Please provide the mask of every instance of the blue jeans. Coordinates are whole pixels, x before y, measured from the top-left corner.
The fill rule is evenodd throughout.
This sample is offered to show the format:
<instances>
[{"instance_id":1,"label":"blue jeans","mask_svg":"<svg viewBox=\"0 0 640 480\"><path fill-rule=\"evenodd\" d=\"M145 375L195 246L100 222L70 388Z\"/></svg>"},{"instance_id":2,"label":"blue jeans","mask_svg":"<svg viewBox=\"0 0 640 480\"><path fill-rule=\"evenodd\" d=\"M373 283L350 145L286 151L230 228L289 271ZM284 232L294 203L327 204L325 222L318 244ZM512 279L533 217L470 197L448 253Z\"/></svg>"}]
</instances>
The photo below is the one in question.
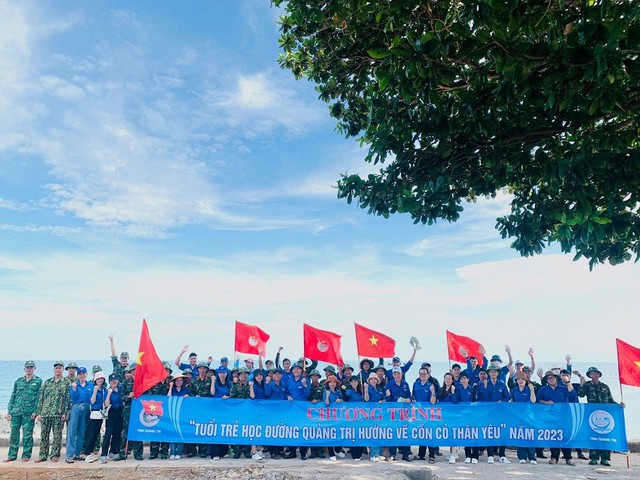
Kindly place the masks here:
<instances>
[{"instance_id":1,"label":"blue jeans","mask_svg":"<svg viewBox=\"0 0 640 480\"><path fill-rule=\"evenodd\" d=\"M89 416L90 407L88 403L82 404L73 404L70 412L67 430L66 453L67 459L71 459L81 454L83 446L87 421Z\"/></svg>"},{"instance_id":2,"label":"blue jeans","mask_svg":"<svg viewBox=\"0 0 640 480\"><path fill-rule=\"evenodd\" d=\"M169 446L169 451L170 455L175 456L175 455L182 456L184 449L184 443L170 443Z\"/></svg>"},{"instance_id":3,"label":"blue jeans","mask_svg":"<svg viewBox=\"0 0 640 480\"><path fill-rule=\"evenodd\" d=\"M370 458L371 458L382 455L381 454L381 448L378 446L370 446L369 449L369 454Z\"/></svg>"}]
</instances>

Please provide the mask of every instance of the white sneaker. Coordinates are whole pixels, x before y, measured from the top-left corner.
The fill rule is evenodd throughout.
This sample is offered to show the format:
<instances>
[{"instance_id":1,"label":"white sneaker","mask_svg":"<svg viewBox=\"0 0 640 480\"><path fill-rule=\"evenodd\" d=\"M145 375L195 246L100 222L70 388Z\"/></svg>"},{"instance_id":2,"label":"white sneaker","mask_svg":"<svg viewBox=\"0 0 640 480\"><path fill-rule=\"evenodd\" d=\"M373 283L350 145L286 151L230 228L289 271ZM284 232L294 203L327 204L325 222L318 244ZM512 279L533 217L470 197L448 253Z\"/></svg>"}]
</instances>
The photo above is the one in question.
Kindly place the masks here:
<instances>
[{"instance_id":1,"label":"white sneaker","mask_svg":"<svg viewBox=\"0 0 640 480\"><path fill-rule=\"evenodd\" d=\"M384 461L387 459L384 456L380 455L377 456L377 457L379 461Z\"/></svg>"},{"instance_id":2,"label":"white sneaker","mask_svg":"<svg viewBox=\"0 0 640 480\"><path fill-rule=\"evenodd\" d=\"M469 464L470 462L471 464L471 458L467 457L466 459L465 457L465 463Z\"/></svg>"},{"instance_id":3,"label":"white sneaker","mask_svg":"<svg viewBox=\"0 0 640 480\"><path fill-rule=\"evenodd\" d=\"M520 460L519 461L520 464L525 464L527 463L526 460L522 459Z\"/></svg>"},{"instance_id":4,"label":"white sneaker","mask_svg":"<svg viewBox=\"0 0 640 480\"><path fill-rule=\"evenodd\" d=\"M354 459L354 462L360 462L361 460L361 458L358 458Z\"/></svg>"},{"instance_id":5,"label":"white sneaker","mask_svg":"<svg viewBox=\"0 0 640 480\"><path fill-rule=\"evenodd\" d=\"M487 463L490 464L494 464L494 457L490 456L489 458L488 456Z\"/></svg>"},{"instance_id":6,"label":"white sneaker","mask_svg":"<svg viewBox=\"0 0 640 480\"><path fill-rule=\"evenodd\" d=\"M337 460L336 456L330 456L329 459L331 461L337 461Z\"/></svg>"},{"instance_id":7,"label":"white sneaker","mask_svg":"<svg viewBox=\"0 0 640 480\"><path fill-rule=\"evenodd\" d=\"M511 464L512 462L506 457L500 457L500 463L507 464Z\"/></svg>"},{"instance_id":8,"label":"white sneaker","mask_svg":"<svg viewBox=\"0 0 640 480\"><path fill-rule=\"evenodd\" d=\"M176 455L175 458L177 460L181 459L181 455Z\"/></svg>"},{"instance_id":9,"label":"white sneaker","mask_svg":"<svg viewBox=\"0 0 640 480\"><path fill-rule=\"evenodd\" d=\"M472 464L476 464L478 463L478 459L474 458L472 458L471 461Z\"/></svg>"},{"instance_id":10,"label":"white sneaker","mask_svg":"<svg viewBox=\"0 0 640 480\"><path fill-rule=\"evenodd\" d=\"M107 457L105 456L100 456L99 459L99 463L103 464L107 463Z\"/></svg>"},{"instance_id":11,"label":"white sneaker","mask_svg":"<svg viewBox=\"0 0 640 480\"><path fill-rule=\"evenodd\" d=\"M336 456L342 459L343 458L345 458L345 453L343 452L336 452Z\"/></svg>"},{"instance_id":12,"label":"white sneaker","mask_svg":"<svg viewBox=\"0 0 640 480\"><path fill-rule=\"evenodd\" d=\"M98 460L98 456L96 456L92 454L91 454L87 456L86 455L85 462L88 463L92 463Z\"/></svg>"},{"instance_id":13,"label":"white sneaker","mask_svg":"<svg viewBox=\"0 0 640 480\"><path fill-rule=\"evenodd\" d=\"M113 453L109 453L108 456L109 460L115 460L113 459L117 456Z\"/></svg>"},{"instance_id":14,"label":"white sneaker","mask_svg":"<svg viewBox=\"0 0 640 480\"><path fill-rule=\"evenodd\" d=\"M264 459L265 457L262 452L263 451L256 451L256 454L259 455L261 459Z\"/></svg>"},{"instance_id":15,"label":"white sneaker","mask_svg":"<svg viewBox=\"0 0 640 480\"><path fill-rule=\"evenodd\" d=\"M379 462L379 458L376 456L374 456L370 458L370 461L375 462Z\"/></svg>"},{"instance_id":16,"label":"white sneaker","mask_svg":"<svg viewBox=\"0 0 640 480\"><path fill-rule=\"evenodd\" d=\"M530 460L530 464L535 465L537 464L537 461L535 459L531 459L533 460Z\"/></svg>"},{"instance_id":17,"label":"white sneaker","mask_svg":"<svg viewBox=\"0 0 640 480\"><path fill-rule=\"evenodd\" d=\"M448 463L449 462L451 464L455 464L456 462L456 456L453 454L452 453L449 457Z\"/></svg>"},{"instance_id":18,"label":"white sneaker","mask_svg":"<svg viewBox=\"0 0 640 480\"><path fill-rule=\"evenodd\" d=\"M215 456L214 455L213 460L216 461L220 460L220 457L219 456Z\"/></svg>"},{"instance_id":19,"label":"white sneaker","mask_svg":"<svg viewBox=\"0 0 640 480\"><path fill-rule=\"evenodd\" d=\"M176 456L175 455L171 455L169 458L169 460L175 460Z\"/></svg>"},{"instance_id":20,"label":"white sneaker","mask_svg":"<svg viewBox=\"0 0 640 480\"><path fill-rule=\"evenodd\" d=\"M254 453L251 458L254 460L261 460L264 458L257 453Z\"/></svg>"}]
</instances>

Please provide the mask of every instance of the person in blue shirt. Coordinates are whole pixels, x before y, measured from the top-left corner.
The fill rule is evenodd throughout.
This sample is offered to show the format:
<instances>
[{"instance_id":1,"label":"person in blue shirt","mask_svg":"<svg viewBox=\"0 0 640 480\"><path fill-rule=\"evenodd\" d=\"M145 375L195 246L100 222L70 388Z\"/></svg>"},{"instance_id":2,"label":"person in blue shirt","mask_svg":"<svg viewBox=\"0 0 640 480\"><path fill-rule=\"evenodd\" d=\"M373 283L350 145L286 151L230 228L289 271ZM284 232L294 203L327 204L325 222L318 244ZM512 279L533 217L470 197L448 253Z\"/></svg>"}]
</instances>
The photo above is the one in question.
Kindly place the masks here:
<instances>
[{"instance_id":1,"label":"person in blue shirt","mask_svg":"<svg viewBox=\"0 0 640 480\"><path fill-rule=\"evenodd\" d=\"M530 385L527 376L524 372L518 372L516 375L516 386L511 390L510 399L513 402L536 403L536 396L534 386ZM523 464L527 463L527 459L531 464L537 464L536 455L534 447L517 447L516 449L519 462Z\"/></svg>"},{"instance_id":2,"label":"person in blue shirt","mask_svg":"<svg viewBox=\"0 0 640 480\"><path fill-rule=\"evenodd\" d=\"M365 358L360 363L360 372L357 377L363 382L367 382L369 375L373 373L374 363L371 359Z\"/></svg>"},{"instance_id":3,"label":"person in blue shirt","mask_svg":"<svg viewBox=\"0 0 640 480\"><path fill-rule=\"evenodd\" d=\"M475 388L470 384L469 377L466 371L460 372L459 379L459 383L456 387L455 392L457 399L457 403L470 403L475 402ZM465 463L476 464L478 463L479 453L479 446L468 446L464 448L465 454Z\"/></svg>"},{"instance_id":4,"label":"person in blue shirt","mask_svg":"<svg viewBox=\"0 0 640 480\"><path fill-rule=\"evenodd\" d=\"M250 395L251 399L261 400L266 399L266 386L264 380L264 373L261 369L257 369L253 371L254 377L253 381L249 381L250 391Z\"/></svg>"},{"instance_id":5,"label":"person in blue shirt","mask_svg":"<svg viewBox=\"0 0 640 480\"><path fill-rule=\"evenodd\" d=\"M175 361L175 365L183 372L188 368L192 370L192 372L197 372L198 358L197 354L194 352L190 352L188 359L189 363L183 363L181 360L182 356L187 352L189 347L188 345L184 345L180 353Z\"/></svg>"},{"instance_id":6,"label":"person in blue shirt","mask_svg":"<svg viewBox=\"0 0 640 480\"><path fill-rule=\"evenodd\" d=\"M399 357L393 357L392 362L392 368L387 371L386 374L387 379L387 383L392 381L394 377L392 372L394 367L400 368L402 373L402 377L404 380L404 375L406 374L413 364L417 351L415 347L414 347L412 356L410 358L404 365L401 365L401 361Z\"/></svg>"},{"instance_id":7,"label":"person in blue shirt","mask_svg":"<svg viewBox=\"0 0 640 480\"><path fill-rule=\"evenodd\" d=\"M94 416L98 418L91 418L91 413L88 421L83 448L85 456L92 456L85 461L92 462L98 460L99 456L91 454L103 423L103 419L99 411L104 408L107 394L107 390L105 384L105 376L101 370L95 373L93 382L88 383L93 391L90 400L90 412L99 412Z\"/></svg>"},{"instance_id":8,"label":"person in blue shirt","mask_svg":"<svg viewBox=\"0 0 640 480\"><path fill-rule=\"evenodd\" d=\"M437 400L437 388L430 380L430 375L427 368L421 368L419 371L419 376L414 383L412 389L412 397L413 401L418 402L435 404ZM425 456L428 450L429 463L435 463L435 457L436 451L435 447L430 446L420 445L417 460L425 460Z\"/></svg>"},{"instance_id":9,"label":"person in blue shirt","mask_svg":"<svg viewBox=\"0 0 640 480\"><path fill-rule=\"evenodd\" d=\"M387 382L386 389L386 402L411 402L411 391L409 385L403 379L404 374L400 366L396 366L391 369L392 380ZM402 455L402 460L409 462L413 461L409 458L410 448L405 446L399 448ZM398 447L389 447L389 462L394 462L397 451Z\"/></svg>"},{"instance_id":10,"label":"person in blue shirt","mask_svg":"<svg viewBox=\"0 0 640 480\"><path fill-rule=\"evenodd\" d=\"M335 405L335 404L344 402L341 390L339 387L339 380L335 375L331 375L326 378L325 384L326 386L326 391L324 397L324 401L327 406ZM337 461L338 452L337 452L335 447L329 445L328 452L330 461ZM345 457L344 453L342 453L341 458Z\"/></svg>"},{"instance_id":11,"label":"person in blue shirt","mask_svg":"<svg viewBox=\"0 0 640 480\"><path fill-rule=\"evenodd\" d=\"M283 380L283 371L278 367L273 374L273 380L265 385L265 393L268 400L287 400L287 395L286 386ZM284 446L270 446L269 451L272 459L281 459L284 453Z\"/></svg>"},{"instance_id":12,"label":"person in blue shirt","mask_svg":"<svg viewBox=\"0 0 640 480\"><path fill-rule=\"evenodd\" d=\"M189 398L189 390L188 386L190 382L189 378L183 375L178 375L169 381L169 390L166 396L173 397L178 397ZM180 459L184 450L184 443L170 442L169 445L170 460Z\"/></svg>"},{"instance_id":13,"label":"person in blue shirt","mask_svg":"<svg viewBox=\"0 0 640 480\"><path fill-rule=\"evenodd\" d=\"M299 363L295 363L291 369L293 376L286 382L285 389L288 401L307 401L309 395L310 389L306 378L302 375L303 371L303 366ZM284 456L285 459L289 459L296 458L296 447L292 445ZM300 458L305 461L307 457L308 447L304 446L300 446Z\"/></svg>"},{"instance_id":14,"label":"person in blue shirt","mask_svg":"<svg viewBox=\"0 0 640 480\"><path fill-rule=\"evenodd\" d=\"M438 392L437 397L438 402L443 403L458 403L458 397L456 393L456 387L453 374L449 372L443 376L443 384ZM455 446L450 446L449 463L454 464L459 457L459 447Z\"/></svg>"},{"instance_id":15,"label":"person in blue shirt","mask_svg":"<svg viewBox=\"0 0 640 480\"><path fill-rule=\"evenodd\" d=\"M344 387L343 393L343 397L346 402L364 402L364 397L362 391L363 390L358 377L354 376L351 376L349 385ZM352 446L350 449L350 453L353 460L357 462L361 461L362 453L363 455L363 447L359 446Z\"/></svg>"},{"instance_id":16,"label":"person in blue shirt","mask_svg":"<svg viewBox=\"0 0 640 480\"><path fill-rule=\"evenodd\" d=\"M79 367L76 373L78 379L70 384L71 409L67 429L66 454L66 463L74 463L74 460L84 460L84 455L82 452L86 430L86 426L89 418L90 402L93 391L93 385L86 381L87 371L85 367Z\"/></svg>"},{"instance_id":17,"label":"person in blue shirt","mask_svg":"<svg viewBox=\"0 0 640 480\"><path fill-rule=\"evenodd\" d=\"M105 401L105 406L109 407L108 417L106 421L106 429L102 445L101 457L99 458L100 463L106 463L107 458L113 459L119 453L122 427L122 420L123 402L121 396L121 388L119 384L119 377L115 374L109 375L109 387L107 390L107 395Z\"/></svg>"},{"instance_id":18,"label":"person in blue shirt","mask_svg":"<svg viewBox=\"0 0 640 480\"><path fill-rule=\"evenodd\" d=\"M546 385L539 389L537 397L538 403L550 405L557 403L573 403L577 397L577 392L569 381L564 386L560 384L560 375L550 370L545 373L544 377L546 381ZM558 464L561 449L557 448L550 448L551 453L549 463L554 464ZM571 457L571 448L562 448L563 457L568 465L573 466L575 464Z\"/></svg>"},{"instance_id":19,"label":"person in blue shirt","mask_svg":"<svg viewBox=\"0 0 640 480\"><path fill-rule=\"evenodd\" d=\"M385 394L383 389L380 385L380 378L373 372L368 378L367 382L364 386L363 392L364 402L381 403L385 402ZM377 462L386 460L381 454L381 448L378 446L369 446L369 453L370 461Z\"/></svg>"},{"instance_id":20,"label":"person in blue shirt","mask_svg":"<svg viewBox=\"0 0 640 480\"><path fill-rule=\"evenodd\" d=\"M232 385L229 379L229 369L225 366L220 366L216 371L215 379L212 379L210 392L212 397L221 399L225 399L229 398L230 392ZM229 444L213 444L210 448L210 455L213 460L218 460L228 454Z\"/></svg>"},{"instance_id":21,"label":"person in blue shirt","mask_svg":"<svg viewBox=\"0 0 640 480\"><path fill-rule=\"evenodd\" d=\"M477 402L505 402L509 401L509 393L507 385L498 378L500 373L500 367L496 365L491 365L486 369L489 376L488 380L480 381L477 385ZM499 457L501 463L507 464L511 463L506 456L506 449L504 445L497 448ZM487 447L488 463L493 464L496 447Z\"/></svg>"}]
</instances>

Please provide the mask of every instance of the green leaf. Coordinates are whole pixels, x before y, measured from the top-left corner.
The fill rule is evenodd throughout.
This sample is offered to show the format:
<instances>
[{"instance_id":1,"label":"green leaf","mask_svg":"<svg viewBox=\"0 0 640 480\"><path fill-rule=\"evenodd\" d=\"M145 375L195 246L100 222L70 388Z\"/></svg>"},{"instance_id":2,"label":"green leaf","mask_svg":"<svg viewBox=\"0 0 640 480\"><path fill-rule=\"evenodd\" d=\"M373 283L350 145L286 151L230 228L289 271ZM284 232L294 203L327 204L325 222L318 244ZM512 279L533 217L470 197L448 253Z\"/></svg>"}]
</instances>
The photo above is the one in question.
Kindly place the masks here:
<instances>
[{"instance_id":1,"label":"green leaf","mask_svg":"<svg viewBox=\"0 0 640 480\"><path fill-rule=\"evenodd\" d=\"M383 59L391 55L391 51L387 49L383 49L379 48L380 49L373 49L367 50L368 55L372 58L377 59Z\"/></svg>"}]
</instances>

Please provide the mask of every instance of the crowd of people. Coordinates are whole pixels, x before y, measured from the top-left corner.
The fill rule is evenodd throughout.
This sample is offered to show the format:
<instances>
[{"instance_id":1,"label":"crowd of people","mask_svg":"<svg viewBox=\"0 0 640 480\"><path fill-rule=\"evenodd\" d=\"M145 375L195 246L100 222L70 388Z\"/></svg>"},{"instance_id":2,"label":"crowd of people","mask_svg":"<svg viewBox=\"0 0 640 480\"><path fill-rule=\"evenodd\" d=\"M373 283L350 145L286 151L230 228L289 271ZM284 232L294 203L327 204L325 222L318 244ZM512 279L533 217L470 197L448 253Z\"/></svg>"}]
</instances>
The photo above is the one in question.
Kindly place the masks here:
<instances>
[{"instance_id":1,"label":"crowd of people","mask_svg":"<svg viewBox=\"0 0 640 480\"><path fill-rule=\"evenodd\" d=\"M423 362L418 370L418 377L410 386L406 375L414 363L417 350L405 364L395 356L388 369L382 360L362 359L357 373L351 365L325 366L322 373L317 368L319 363L302 358L295 362L281 356L283 348L279 348L274 360L265 360L259 354L257 369L252 358L245 359L242 368L238 356L230 366L228 357L222 357L214 369L212 356L205 362L199 361L196 352L189 353L187 363L182 363L189 346L184 346L174 362L177 372L169 362L163 362L168 376L144 394L155 395L300 401L330 405L345 402L423 402L430 403L509 402L528 402L546 404L578 402L582 396L590 403L615 403L610 390L600 379L603 374L594 366L584 374L572 369L570 356L566 355L566 366L552 366L548 371L536 370L533 349L528 350L529 364L513 359L510 348L504 347L508 357L506 365L498 354L487 359L483 350L480 357L471 356L462 348L459 353L467 360L462 364L454 363L439 382L433 375L430 362ZM45 381L35 375L36 363L28 360L24 365L25 375L15 381L8 407L8 417L11 422L10 446L6 462L17 461L22 430L22 462L28 462L32 456L34 424L41 422L41 442L36 463L61 460L63 430L66 425L65 463L124 460L131 452L136 460L143 460L143 443L138 441L126 441L136 368L125 351L117 357L113 334L110 339L112 373L107 376L100 365L93 365L89 381L87 368L74 362L54 361L53 376ZM424 460L435 464L436 457L443 455L437 446L419 445L417 455L413 455L410 447L361 447L351 447L347 453L340 446L318 447L262 447L258 445L191 444L151 442L148 459L177 459L196 456L218 460L223 457L263 459L268 454L272 459L325 458L325 449L330 460L335 461L349 454L354 461L360 461L366 453L371 461L395 461L398 448L404 461ZM455 463L464 454L464 463L476 464L485 451L488 463L512 463L507 457L505 447L478 447L449 447L448 462ZM536 464L539 459L547 457L543 449L517 447L516 453L519 463ZM590 449L588 457L578 448L577 458L595 464L610 465L610 451ZM550 448L549 463L558 464L561 452L567 465L575 465L571 448ZM572 383L572 376L580 381Z\"/></svg>"}]
</instances>

